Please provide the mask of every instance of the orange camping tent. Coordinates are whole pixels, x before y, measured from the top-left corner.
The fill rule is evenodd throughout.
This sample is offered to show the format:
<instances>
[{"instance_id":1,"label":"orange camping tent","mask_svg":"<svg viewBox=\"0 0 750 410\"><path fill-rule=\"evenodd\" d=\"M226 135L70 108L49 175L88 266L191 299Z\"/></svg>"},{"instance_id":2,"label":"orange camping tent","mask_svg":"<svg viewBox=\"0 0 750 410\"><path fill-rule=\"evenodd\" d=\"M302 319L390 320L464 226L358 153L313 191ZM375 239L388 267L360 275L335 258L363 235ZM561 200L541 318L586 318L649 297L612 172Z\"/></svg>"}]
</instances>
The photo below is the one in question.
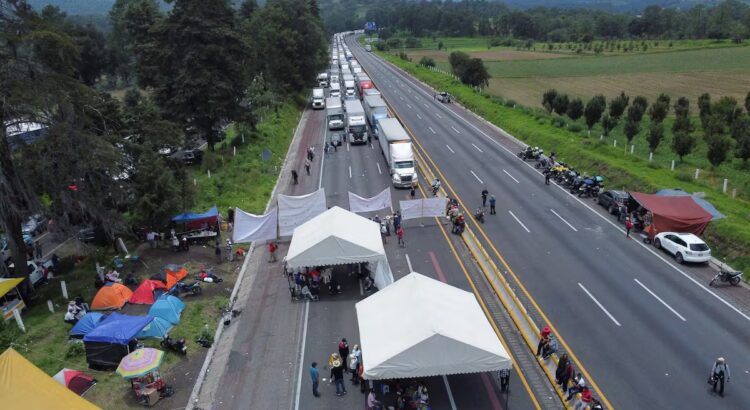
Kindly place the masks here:
<instances>
[{"instance_id":1,"label":"orange camping tent","mask_svg":"<svg viewBox=\"0 0 750 410\"><path fill-rule=\"evenodd\" d=\"M176 283L180 281L188 275L188 271L184 267L180 267L179 270L172 270L165 268L167 279L167 284L166 282L167 289L171 289Z\"/></svg>"},{"instance_id":2,"label":"orange camping tent","mask_svg":"<svg viewBox=\"0 0 750 410\"><path fill-rule=\"evenodd\" d=\"M106 283L99 291L94 298L91 304L91 308L94 310L98 310L121 309L129 300L133 293L130 289L123 285L118 283Z\"/></svg>"}]
</instances>

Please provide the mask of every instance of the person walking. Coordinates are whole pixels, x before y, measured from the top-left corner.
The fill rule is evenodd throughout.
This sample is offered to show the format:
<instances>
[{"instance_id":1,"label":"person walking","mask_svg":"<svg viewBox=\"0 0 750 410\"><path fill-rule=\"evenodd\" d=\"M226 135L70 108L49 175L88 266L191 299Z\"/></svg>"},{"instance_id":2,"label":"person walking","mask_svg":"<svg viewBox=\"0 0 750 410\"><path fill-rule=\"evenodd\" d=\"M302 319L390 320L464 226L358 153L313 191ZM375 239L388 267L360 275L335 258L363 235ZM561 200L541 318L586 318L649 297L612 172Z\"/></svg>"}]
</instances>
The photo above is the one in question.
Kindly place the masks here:
<instances>
[{"instance_id":1,"label":"person walking","mask_svg":"<svg viewBox=\"0 0 750 410\"><path fill-rule=\"evenodd\" d=\"M150 231L147 232L146 236L147 242L148 242L151 249L154 249L156 246L156 236L154 232L150 230Z\"/></svg>"},{"instance_id":2,"label":"person walking","mask_svg":"<svg viewBox=\"0 0 750 410\"><path fill-rule=\"evenodd\" d=\"M492 215L496 214L496 200L494 196L495 195L491 195L489 200L490 206L490 214Z\"/></svg>"},{"instance_id":3,"label":"person walking","mask_svg":"<svg viewBox=\"0 0 750 410\"><path fill-rule=\"evenodd\" d=\"M346 339L347 338L342 338L338 345L338 351L341 358L345 361L348 356L350 351L348 343ZM344 365L344 369L345 373L347 371L345 366Z\"/></svg>"},{"instance_id":4,"label":"person walking","mask_svg":"<svg viewBox=\"0 0 750 410\"><path fill-rule=\"evenodd\" d=\"M626 237L630 238L630 232L634 225L631 218L629 216L626 220L625 226L626 228Z\"/></svg>"},{"instance_id":5,"label":"person walking","mask_svg":"<svg viewBox=\"0 0 750 410\"><path fill-rule=\"evenodd\" d=\"M275 253L278 248L278 246L275 241L270 241L268 244L269 259L268 261L269 263L276 262L277 260L276 255Z\"/></svg>"},{"instance_id":6,"label":"person walking","mask_svg":"<svg viewBox=\"0 0 750 410\"><path fill-rule=\"evenodd\" d=\"M487 189L486 188L481 191L482 202L482 206L483 208L486 207L487 198L489 193Z\"/></svg>"},{"instance_id":7,"label":"person walking","mask_svg":"<svg viewBox=\"0 0 750 410\"><path fill-rule=\"evenodd\" d=\"M221 257L222 252L221 248L218 242L218 240L215 245L215 253L217 264L221 264L222 262L222 255Z\"/></svg>"},{"instance_id":8,"label":"person walking","mask_svg":"<svg viewBox=\"0 0 750 410\"><path fill-rule=\"evenodd\" d=\"M314 148L313 146L309 146L307 150L307 157L311 162L314 161Z\"/></svg>"},{"instance_id":9,"label":"person walking","mask_svg":"<svg viewBox=\"0 0 750 410\"><path fill-rule=\"evenodd\" d=\"M404 230L402 226L398 226L400 227L396 230L396 234L398 239L398 244L403 247L405 247L404 234Z\"/></svg>"},{"instance_id":10,"label":"person walking","mask_svg":"<svg viewBox=\"0 0 750 410\"><path fill-rule=\"evenodd\" d=\"M401 223L402 217L400 211L396 211L393 216L393 221L394 227L397 231L400 226L401 228Z\"/></svg>"},{"instance_id":11,"label":"person walking","mask_svg":"<svg viewBox=\"0 0 750 410\"><path fill-rule=\"evenodd\" d=\"M357 373L358 367L358 345L355 345L352 351L349 356L349 370L351 373L351 378L350 380L354 386L358 384L358 377Z\"/></svg>"},{"instance_id":12,"label":"person walking","mask_svg":"<svg viewBox=\"0 0 750 410\"><path fill-rule=\"evenodd\" d=\"M41 260L43 256L43 252L42 247L41 240L37 240L34 244L34 248L36 257L37 260Z\"/></svg>"},{"instance_id":13,"label":"person walking","mask_svg":"<svg viewBox=\"0 0 750 410\"><path fill-rule=\"evenodd\" d=\"M310 176L310 168L311 162L309 158L307 158L304 165L307 175Z\"/></svg>"},{"instance_id":14,"label":"person walking","mask_svg":"<svg viewBox=\"0 0 750 410\"><path fill-rule=\"evenodd\" d=\"M320 395L318 391L319 383L319 372L317 368L317 362L312 362L311 366L309 370L311 378L312 384L312 390L314 397L320 397Z\"/></svg>"},{"instance_id":15,"label":"person walking","mask_svg":"<svg viewBox=\"0 0 750 410\"><path fill-rule=\"evenodd\" d=\"M412 183L410 191L410 196L411 200L414 200L416 196L416 183Z\"/></svg>"},{"instance_id":16,"label":"person walking","mask_svg":"<svg viewBox=\"0 0 750 410\"><path fill-rule=\"evenodd\" d=\"M346 390L344 382L344 373L346 370L341 357L336 357L333 361L331 369L331 373L330 377L333 381L335 385L336 389L336 395L339 396L346 394Z\"/></svg>"},{"instance_id":17,"label":"person walking","mask_svg":"<svg viewBox=\"0 0 750 410\"><path fill-rule=\"evenodd\" d=\"M552 170L545 170L544 173L545 181L545 185L550 185L551 171Z\"/></svg>"},{"instance_id":18,"label":"person walking","mask_svg":"<svg viewBox=\"0 0 750 410\"><path fill-rule=\"evenodd\" d=\"M293 184L296 185L298 184L298 175L297 171L293 169L292 171L291 169L292 180L293 178Z\"/></svg>"},{"instance_id":19,"label":"person walking","mask_svg":"<svg viewBox=\"0 0 750 410\"><path fill-rule=\"evenodd\" d=\"M713 385L713 392L716 392L717 385L719 385L719 395L722 396L724 395L724 390L725 378L727 383L730 381L730 371L728 365L723 357L720 357L714 362L711 373L711 377Z\"/></svg>"},{"instance_id":20,"label":"person walking","mask_svg":"<svg viewBox=\"0 0 750 410\"><path fill-rule=\"evenodd\" d=\"M568 356L565 352L559 359L557 365L555 373L556 384L562 385L563 377L564 379L564 374L568 364L569 364L569 360Z\"/></svg>"}]
</instances>

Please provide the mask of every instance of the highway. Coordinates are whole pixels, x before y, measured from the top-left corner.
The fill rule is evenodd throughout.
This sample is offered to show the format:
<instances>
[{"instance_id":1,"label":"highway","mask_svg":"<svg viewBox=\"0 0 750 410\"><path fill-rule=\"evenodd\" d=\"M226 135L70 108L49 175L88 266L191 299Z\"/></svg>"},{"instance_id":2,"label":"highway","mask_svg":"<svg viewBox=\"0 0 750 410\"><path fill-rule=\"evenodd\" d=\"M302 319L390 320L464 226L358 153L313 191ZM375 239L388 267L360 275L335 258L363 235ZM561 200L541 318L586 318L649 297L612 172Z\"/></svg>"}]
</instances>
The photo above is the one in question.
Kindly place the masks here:
<instances>
[{"instance_id":1,"label":"highway","mask_svg":"<svg viewBox=\"0 0 750 410\"><path fill-rule=\"evenodd\" d=\"M611 217L601 214L592 200L580 200L553 185L545 187L542 175L514 155L522 148L514 140L456 105L444 105L433 99L433 91L362 48L353 37L347 37L347 44L392 108L416 140L421 152L441 173L444 187L459 199L466 213L481 205L480 192L485 188L497 198L497 215L487 215L487 223L480 226L473 224L496 262L524 285L521 291L532 299L564 344L584 368L607 403L616 408L746 408L750 398L750 359L747 344L750 339L750 316L695 279L691 269L676 264L665 255L635 239L628 239ZM726 357L733 375L723 398L711 393L706 381L713 361L718 356Z\"/></svg>"}]
</instances>

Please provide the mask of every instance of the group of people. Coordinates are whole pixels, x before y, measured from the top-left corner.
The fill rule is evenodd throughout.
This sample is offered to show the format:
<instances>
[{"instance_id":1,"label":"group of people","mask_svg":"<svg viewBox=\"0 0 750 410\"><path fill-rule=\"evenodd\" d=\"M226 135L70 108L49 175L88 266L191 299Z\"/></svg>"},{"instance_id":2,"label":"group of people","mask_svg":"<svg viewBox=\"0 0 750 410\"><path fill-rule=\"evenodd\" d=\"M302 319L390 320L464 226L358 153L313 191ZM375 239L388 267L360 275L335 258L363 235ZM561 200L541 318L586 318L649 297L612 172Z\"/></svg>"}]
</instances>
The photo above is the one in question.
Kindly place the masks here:
<instances>
[{"instance_id":1,"label":"group of people","mask_svg":"<svg viewBox=\"0 0 750 410\"><path fill-rule=\"evenodd\" d=\"M342 338L337 347L337 352L332 353L329 357L328 362L328 366L330 369L330 384L335 384L336 395L341 396L347 394L346 385L344 380L345 374L351 374L350 380L353 386L359 385L361 393L367 393L367 384L362 377L363 374L362 351L356 343L350 351L348 340L346 338ZM312 384L312 392L315 397L320 397L319 389L320 375L319 370L317 367L317 362L312 362L310 369L310 373Z\"/></svg>"},{"instance_id":2,"label":"group of people","mask_svg":"<svg viewBox=\"0 0 750 410\"><path fill-rule=\"evenodd\" d=\"M69 302L64 318L64 322L74 325L90 310L88 304L84 302L82 296L78 295L75 299Z\"/></svg>"},{"instance_id":3,"label":"group of people","mask_svg":"<svg viewBox=\"0 0 750 410\"><path fill-rule=\"evenodd\" d=\"M463 213L461 213L458 207L458 201L455 199L448 198L446 209L446 215L451 222L452 226L452 233L455 234L460 235L464 232L466 223Z\"/></svg>"},{"instance_id":4,"label":"group of people","mask_svg":"<svg viewBox=\"0 0 750 410\"><path fill-rule=\"evenodd\" d=\"M401 212L397 210L392 216L388 216L382 220L378 215L370 219L378 224L381 234L381 238L384 244L387 243L387 237L391 235L391 223L393 226L393 230L398 239L398 245L405 247L405 242L404 238L405 232L402 225L402 219Z\"/></svg>"}]
</instances>

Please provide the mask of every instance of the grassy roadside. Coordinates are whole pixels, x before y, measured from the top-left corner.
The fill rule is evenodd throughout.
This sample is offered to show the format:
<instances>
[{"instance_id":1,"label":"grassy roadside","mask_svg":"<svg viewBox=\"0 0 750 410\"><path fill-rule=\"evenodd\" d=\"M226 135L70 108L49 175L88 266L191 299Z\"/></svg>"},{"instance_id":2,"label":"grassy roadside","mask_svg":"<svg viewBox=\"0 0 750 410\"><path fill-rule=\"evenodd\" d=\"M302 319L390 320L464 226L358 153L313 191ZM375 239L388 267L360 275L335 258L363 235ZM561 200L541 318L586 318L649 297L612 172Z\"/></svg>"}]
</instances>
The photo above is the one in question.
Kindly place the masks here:
<instances>
[{"instance_id":1,"label":"grassy roadside","mask_svg":"<svg viewBox=\"0 0 750 410\"><path fill-rule=\"evenodd\" d=\"M71 270L38 289L37 301L22 315L28 332L22 333L13 321L0 324L0 352L11 346L50 376L64 368L83 370L97 379L99 383L86 394L85 398L98 406L108 409L139 409L134 402L129 383L113 372L100 372L87 369L86 356L82 344L68 342L69 325L62 320L68 302L61 296L59 280L65 280L70 297L80 294L89 303L97 292L92 285L96 261L106 265L111 263L114 253L109 247L96 249L76 247L68 252L57 252L61 255L86 255L82 262L74 266ZM254 132L239 126L228 131L227 143L217 148L216 153L207 155L207 159L201 167L193 170L189 180L196 179L193 210L202 211L215 204L224 211L231 206L237 206L250 212L262 213L274 187L278 174L278 168L282 164L299 118L299 106L290 101L280 106L277 113L265 113ZM166 354L161 370L168 383L177 384L180 391L188 391L193 387L185 385L185 373L195 374L202 363L205 351L194 342L206 325L213 335L222 310L226 306L241 260L230 264L226 261L216 268L217 274L225 279L223 283L204 287L203 295L195 298L185 297L186 308L179 324L169 334L187 338L190 361L171 353ZM138 265L136 275L143 280L167 263L182 263L192 275L203 265L215 265L212 248L191 247L190 257L163 251L152 258L143 257L149 268ZM123 313L139 315L146 313L148 306L126 306ZM259 156L265 147L271 150L273 158L264 165ZM146 346L160 348L158 339L144 340ZM55 305L56 313L50 313L45 303L50 299ZM237 155L233 155L232 145L237 145ZM206 169L212 169L211 179L207 177ZM245 144L240 143L242 132L245 136ZM132 251L137 244L127 243ZM178 256L188 260L175 260Z\"/></svg>"},{"instance_id":2,"label":"grassy roadside","mask_svg":"<svg viewBox=\"0 0 750 410\"><path fill-rule=\"evenodd\" d=\"M567 130L554 127L547 121L538 121L531 110L508 107L493 101L486 95L478 94L468 87L446 75L438 73L386 53L378 52L380 56L437 89L449 91L464 105L494 124L501 127L530 145L536 145L556 152L561 160L574 164L577 168L599 173L607 176L607 186L647 192L652 192L658 189L679 187L692 192L705 192L707 199L728 217L712 223L704 235L717 256L725 256L736 269L748 269L750 265L750 203L741 199L732 199L718 190L701 182L686 178L679 173L655 167L645 160L636 156L623 155L623 151L597 139L586 138Z\"/></svg>"}]
</instances>

